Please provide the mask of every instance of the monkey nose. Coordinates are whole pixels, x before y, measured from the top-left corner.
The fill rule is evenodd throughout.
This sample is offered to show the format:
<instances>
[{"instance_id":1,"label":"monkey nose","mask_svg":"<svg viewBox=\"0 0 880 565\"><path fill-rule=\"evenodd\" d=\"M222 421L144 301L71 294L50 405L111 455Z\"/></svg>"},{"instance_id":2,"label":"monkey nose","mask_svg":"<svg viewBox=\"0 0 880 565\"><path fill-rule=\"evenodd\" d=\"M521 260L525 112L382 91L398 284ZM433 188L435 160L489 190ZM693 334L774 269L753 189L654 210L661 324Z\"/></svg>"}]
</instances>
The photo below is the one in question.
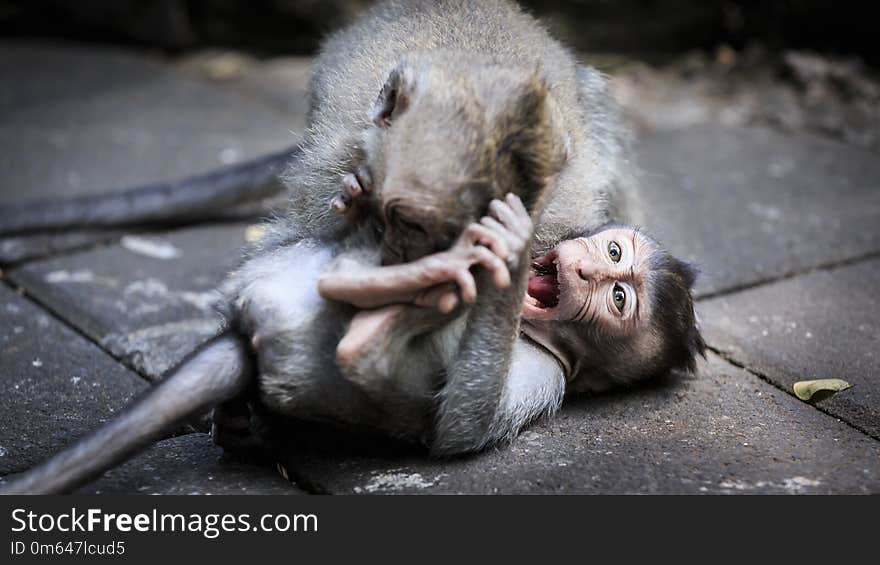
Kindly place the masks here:
<instances>
[{"instance_id":1,"label":"monkey nose","mask_svg":"<svg viewBox=\"0 0 880 565\"><path fill-rule=\"evenodd\" d=\"M608 277L608 273L604 272L602 266L592 261L586 260L582 260L577 263L576 268L578 274L581 279L588 282L598 282Z\"/></svg>"}]
</instances>

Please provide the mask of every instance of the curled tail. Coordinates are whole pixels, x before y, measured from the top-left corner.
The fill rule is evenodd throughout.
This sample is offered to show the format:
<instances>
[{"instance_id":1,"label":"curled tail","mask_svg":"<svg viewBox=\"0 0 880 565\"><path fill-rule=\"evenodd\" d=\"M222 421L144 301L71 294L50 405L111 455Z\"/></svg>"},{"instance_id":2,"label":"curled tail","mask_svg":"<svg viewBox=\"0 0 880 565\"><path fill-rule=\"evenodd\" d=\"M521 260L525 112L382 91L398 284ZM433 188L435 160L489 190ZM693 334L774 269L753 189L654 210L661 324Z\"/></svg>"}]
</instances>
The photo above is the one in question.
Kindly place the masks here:
<instances>
[{"instance_id":1,"label":"curled tail","mask_svg":"<svg viewBox=\"0 0 880 565\"><path fill-rule=\"evenodd\" d=\"M92 480L142 449L182 422L244 391L250 382L252 374L250 353L242 341L232 333L225 333L215 338L194 352L158 384L139 397L114 418L87 436L45 462L16 477L0 489L0 494L52 494L68 492Z\"/></svg>"}]
</instances>

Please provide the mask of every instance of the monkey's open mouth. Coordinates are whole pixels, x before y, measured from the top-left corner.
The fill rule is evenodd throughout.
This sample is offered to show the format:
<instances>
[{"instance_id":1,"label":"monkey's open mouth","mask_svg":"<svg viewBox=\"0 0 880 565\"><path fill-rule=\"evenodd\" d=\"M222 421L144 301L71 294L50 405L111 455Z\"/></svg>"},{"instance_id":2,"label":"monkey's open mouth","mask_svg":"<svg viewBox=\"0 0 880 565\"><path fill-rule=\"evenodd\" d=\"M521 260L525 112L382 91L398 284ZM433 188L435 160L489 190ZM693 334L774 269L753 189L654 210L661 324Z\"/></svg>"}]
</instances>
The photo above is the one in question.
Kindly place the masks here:
<instances>
[{"instance_id":1,"label":"monkey's open mouth","mask_svg":"<svg viewBox=\"0 0 880 565\"><path fill-rule=\"evenodd\" d=\"M559 304L559 283L555 251L534 259L531 265L528 284L527 295L533 301L533 306L543 309L553 308Z\"/></svg>"}]
</instances>

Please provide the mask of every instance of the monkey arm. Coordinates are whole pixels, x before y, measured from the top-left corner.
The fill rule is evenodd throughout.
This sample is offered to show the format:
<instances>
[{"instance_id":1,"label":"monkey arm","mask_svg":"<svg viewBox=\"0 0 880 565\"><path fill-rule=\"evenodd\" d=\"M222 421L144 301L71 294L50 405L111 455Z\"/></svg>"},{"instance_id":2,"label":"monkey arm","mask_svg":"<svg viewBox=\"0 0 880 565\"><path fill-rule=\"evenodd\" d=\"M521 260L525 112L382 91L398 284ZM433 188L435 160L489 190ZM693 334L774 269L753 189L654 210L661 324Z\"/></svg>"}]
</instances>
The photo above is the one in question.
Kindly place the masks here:
<instances>
[{"instance_id":1,"label":"monkey arm","mask_svg":"<svg viewBox=\"0 0 880 565\"><path fill-rule=\"evenodd\" d=\"M421 261L399 265L380 267L367 265L347 257L341 257L329 270L320 277L318 285L319 293L323 298L348 303L362 309L375 308L395 304L414 303L418 294L444 281L436 279L440 273L427 270Z\"/></svg>"},{"instance_id":2,"label":"monkey arm","mask_svg":"<svg viewBox=\"0 0 880 565\"><path fill-rule=\"evenodd\" d=\"M498 416L511 364L511 359L515 342L519 333L519 319L525 287L524 269L522 260L513 287L503 290L495 288L484 272L478 273L477 286L480 298L470 311L457 355L447 370L447 380L442 392L431 449L436 455L449 455L480 450L492 442L493 426Z\"/></svg>"},{"instance_id":3,"label":"monkey arm","mask_svg":"<svg viewBox=\"0 0 880 565\"><path fill-rule=\"evenodd\" d=\"M390 266L376 266L354 254L340 256L319 279L318 287L320 295L324 298L348 303L363 309L374 308L395 304L437 305L444 313L451 311L457 304L446 300L448 293L436 288L448 283L457 283L464 302L473 303L476 298L476 286L470 268L475 265L480 265L489 271L496 286L504 288L510 285L510 275L505 261L510 255L510 244L496 231L478 223L473 223L466 228L454 246L447 251L435 253L409 263Z\"/></svg>"},{"instance_id":4,"label":"monkey arm","mask_svg":"<svg viewBox=\"0 0 880 565\"><path fill-rule=\"evenodd\" d=\"M514 388L522 379L511 380L510 375L515 344L519 336L521 310L528 279L528 243L532 234L532 225L529 216L518 199L508 197L506 206L495 200L490 206L494 219L503 224L510 234L519 234L518 242L510 246L515 252L511 268L512 285L506 289L497 288L486 271L478 271L476 284L480 299L470 309L457 354L447 369L447 380L442 392L431 450L440 456L479 450L488 445L502 434L515 433L521 425L513 414L530 415L535 409L509 411L505 402L518 403L521 393Z\"/></svg>"},{"instance_id":5,"label":"monkey arm","mask_svg":"<svg viewBox=\"0 0 880 565\"><path fill-rule=\"evenodd\" d=\"M526 337L519 337L513 347L511 365L504 383L500 402L487 438L488 442L513 440L524 426L539 417L553 415L562 403L566 384L563 368L555 358Z\"/></svg>"}]
</instances>

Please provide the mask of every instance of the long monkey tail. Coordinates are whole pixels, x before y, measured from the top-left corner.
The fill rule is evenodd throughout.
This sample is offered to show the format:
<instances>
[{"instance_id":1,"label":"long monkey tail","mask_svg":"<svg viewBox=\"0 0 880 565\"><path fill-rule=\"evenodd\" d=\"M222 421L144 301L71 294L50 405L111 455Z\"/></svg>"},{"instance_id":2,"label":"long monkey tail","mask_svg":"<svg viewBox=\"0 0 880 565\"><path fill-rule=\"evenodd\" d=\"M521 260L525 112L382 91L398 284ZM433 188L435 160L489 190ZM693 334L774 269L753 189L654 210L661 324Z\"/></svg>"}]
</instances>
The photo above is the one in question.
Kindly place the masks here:
<instances>
[{"instance_id":1,"label":"long monkey tail","mask_svg":"<svg viewBox=\"0 0 880 565\"><path fill-rule=\"evenodd\" d=\"M79 228L108 228L122 226L177 223L187 220L221 217L228 208L234 205L254 202L283 192L284 186L278 177L298 149L287 148L281 151L256 159L228 166L211 172L182 179L148 184L123 191L0 205L0 235L7 235L49 230L61 230Z\"/></svg>"},{"instance_id":2,"label":"long monkey tail","mask_svg":"<svg viewBox=\"0 0 880 565\"><path fill-rule=\"evenodd\" d=\"M249 384L253 373L250 353L242 340L232 333L224 333L205 344L181 363L157 385L140 396L114 418L90 434L42 464L27 471L0 488L0 494L53 494L69 492L101 475L105 471L127 459L184 421L244 391Z\"/></svg>"}]
</instances>

